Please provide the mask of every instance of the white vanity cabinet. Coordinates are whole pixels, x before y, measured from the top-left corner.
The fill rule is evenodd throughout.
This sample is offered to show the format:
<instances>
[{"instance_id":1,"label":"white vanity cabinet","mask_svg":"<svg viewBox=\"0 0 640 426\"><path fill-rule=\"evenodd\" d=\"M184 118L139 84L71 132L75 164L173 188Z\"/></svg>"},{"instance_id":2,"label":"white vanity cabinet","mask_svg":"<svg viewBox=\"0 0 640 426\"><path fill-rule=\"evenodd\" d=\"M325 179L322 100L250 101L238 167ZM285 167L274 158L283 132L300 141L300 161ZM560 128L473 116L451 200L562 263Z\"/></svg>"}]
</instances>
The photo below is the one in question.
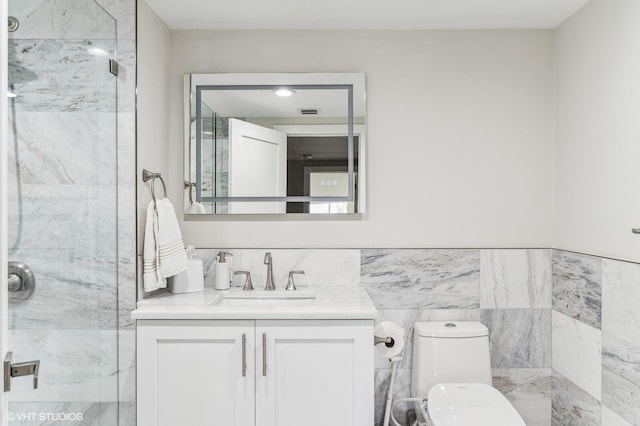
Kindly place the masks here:
<instances>
[{"instance_id":1,"label":"white vanity cabinet","mask_svg":"<svg viewBox=\"0 0 640 426\"><path fill-rule=\"evenodd\" d=\"M262 426L325 426L329 424L341 426L371 426L374 422L373 320L264 320L137 320L138 365L138 426L174 425L197 426L213 425Z\"/></svg>"},{"instance_id":2,"label":"white vanity cabinet","mask_svg":"<svg viewBox=\"0 0 640 426\"><path fill-rule=\"evenodd\" d=\"M330 425L359 426L370 426L374 424L373 389L373 321L295 320L256 320L256 426L323 426Z\"/></svg>"},{"instance_id":3,"label":"white vanity cabinet","mask_svg":"<svg viewBox=\"0 0 640 426\"><path fill-rule=\"evenodd\" d=\"M255 418L255 403L254 344L255 322L250 320L230 321L182 320L146 320L137 322L137 426L190 426L221 425L238 426L253 425Z\"/></svg>"}]
</instances>

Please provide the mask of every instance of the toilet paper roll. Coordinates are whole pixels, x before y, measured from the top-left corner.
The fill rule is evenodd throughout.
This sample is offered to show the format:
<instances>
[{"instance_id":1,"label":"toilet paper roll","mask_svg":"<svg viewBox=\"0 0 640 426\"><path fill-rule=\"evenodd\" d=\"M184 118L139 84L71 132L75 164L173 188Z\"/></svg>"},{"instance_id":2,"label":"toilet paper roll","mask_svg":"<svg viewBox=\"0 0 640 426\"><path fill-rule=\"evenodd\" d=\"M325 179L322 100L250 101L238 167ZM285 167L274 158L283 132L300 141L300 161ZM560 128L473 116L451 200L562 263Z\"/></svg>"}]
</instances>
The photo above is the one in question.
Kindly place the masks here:
<instances>
[{"instance_id":1,"label":"toilet paper roll","mask_svg":"<svg viewBox=\"0 0 640 426\"><path fill-rule=\"evenodd\" d=\"M404 337L405 330L397 324L387 321L381 321L374 329L374 337L384 338L382 339L389 337L393 339L393 343L391 346L384 342L378 343L375 345L376 349L381 356L388 358L392 358L401 354L405 344Z\"/></svg>"}]
</instances>

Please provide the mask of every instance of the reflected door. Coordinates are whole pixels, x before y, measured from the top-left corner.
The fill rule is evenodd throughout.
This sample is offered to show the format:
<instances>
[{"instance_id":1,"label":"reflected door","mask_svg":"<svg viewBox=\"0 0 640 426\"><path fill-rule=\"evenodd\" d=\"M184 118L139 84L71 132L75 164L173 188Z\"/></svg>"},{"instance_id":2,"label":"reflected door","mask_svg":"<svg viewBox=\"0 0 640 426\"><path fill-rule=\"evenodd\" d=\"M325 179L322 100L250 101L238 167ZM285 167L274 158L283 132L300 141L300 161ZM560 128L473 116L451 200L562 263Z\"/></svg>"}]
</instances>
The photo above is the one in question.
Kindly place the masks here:
<instances>
[{"instance_id":1,"label":"reflected door","mask_svg":"<svg viewBox=\"0 0 640 426\"><path fill-rule=\"evenodd\" d=\"M237 119L229 119L229 197L286 197L287 165L286 161L287 149L287 135L282 132ZM229 206L229 213L286 213L286 202L231 202Z\"/></svg>"}]
</instances>

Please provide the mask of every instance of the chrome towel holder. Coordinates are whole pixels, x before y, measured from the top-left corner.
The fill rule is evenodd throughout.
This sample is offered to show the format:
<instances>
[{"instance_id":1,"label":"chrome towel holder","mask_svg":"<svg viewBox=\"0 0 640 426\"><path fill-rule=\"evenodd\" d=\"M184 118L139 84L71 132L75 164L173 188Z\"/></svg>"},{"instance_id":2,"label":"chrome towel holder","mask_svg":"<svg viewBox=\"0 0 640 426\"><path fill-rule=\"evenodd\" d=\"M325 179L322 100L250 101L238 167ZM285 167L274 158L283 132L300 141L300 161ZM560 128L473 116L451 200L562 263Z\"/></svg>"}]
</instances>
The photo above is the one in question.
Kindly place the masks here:
<instances>
[{"instance_id":1,"label":"chrome towel holder","mask_svg":"<svg viewBox=\"0 0 640 426\"><path fill-rule=\"evenodd\" d=\"M155 204L157 200L156 197L154 185L156 179L160 179L161 184L162 182L164 197L162 198L167 198L167 191L165 183L160 173L154 173L147 170L143 168L142 175L142 179L145 183L151 180L151 190L152 198Z\"/></svg>"},{"instance_id":2,"label":"chrome towel holder","mask_svg":"<svg viewBox=\"0 0 640 426\"><path fill-rule=\"evenodd\" d=\"M192 205L193 203L192 190L194 187L197 191L197 183L185 180L184 182L184 186L185 190L188 189L189 193L188 192L189 198L189 205Z\"/></svg>"}]
</instances>

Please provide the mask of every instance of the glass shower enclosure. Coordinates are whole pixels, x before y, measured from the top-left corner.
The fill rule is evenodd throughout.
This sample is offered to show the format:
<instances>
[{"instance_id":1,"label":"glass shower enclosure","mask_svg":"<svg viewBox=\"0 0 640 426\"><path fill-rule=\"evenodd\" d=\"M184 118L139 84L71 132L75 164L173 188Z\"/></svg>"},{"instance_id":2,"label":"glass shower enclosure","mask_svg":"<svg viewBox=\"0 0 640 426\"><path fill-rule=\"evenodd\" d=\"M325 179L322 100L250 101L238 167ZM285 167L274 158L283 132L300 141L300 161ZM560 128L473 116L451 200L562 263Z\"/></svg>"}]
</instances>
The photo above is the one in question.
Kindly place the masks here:
<instances>
[{"instance_id":1,"label":"glass shower enclosure","mask_svg":"<svg viewBox=\"0 0 640 426\"><path fill-rule=\"evenodd\" d=\"M9 42L8 156L9 160L8 241L9 261L28 265L35 275L35 287L32 293L9 291L9 345L14 361L40 360L38 387L34 390L32 378L14 378L9 396L9 424L46 425L118 425L118 414L117 181L117 100L116 77L110 71L110 59L116 59L116 21L97 2L90 0L9 0L10 29Z\"/></svg>"}]
</instances>

